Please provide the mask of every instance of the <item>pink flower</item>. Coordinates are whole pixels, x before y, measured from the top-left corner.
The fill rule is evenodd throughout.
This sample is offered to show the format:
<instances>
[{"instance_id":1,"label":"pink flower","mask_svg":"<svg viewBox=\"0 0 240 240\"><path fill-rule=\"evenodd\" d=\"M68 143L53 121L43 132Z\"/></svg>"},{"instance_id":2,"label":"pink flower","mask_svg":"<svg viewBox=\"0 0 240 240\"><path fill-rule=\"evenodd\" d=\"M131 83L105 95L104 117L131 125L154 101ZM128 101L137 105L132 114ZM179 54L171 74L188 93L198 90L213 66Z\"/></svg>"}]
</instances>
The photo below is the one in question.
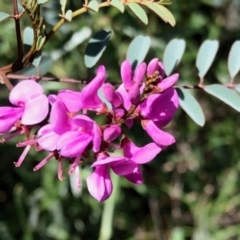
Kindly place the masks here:
<instances>
[{"instance_id":1,"label":"pink flower","mask_svg":"<svg viewBox=\"0 0 240 240\"><path fill-rule=\"evenodd\" d=\"M43 93L43 88L39 84L32 80L26 80L19 83L14 87L10 93L9 99L11 103L18 107L0 107L0 133L5 133L11 130L11 129L18 120L20 120L21 124L28 125L33 125L43 121L46 117L48 113L49 109L49 105L47 97Z\"/></svg>"},{"instance_id":2,"label":"pink flower","mask_svg":"<svg viewBox=\"0 0 240 240\"><path fill-rule=\"evenodd\" d=\"M91 119L88 117L84 115L77 115L79 116L75 116L72 120L77 129L69 131L66 132L61 135L57 143L57 148L60 152L61 155L67 157L76 157L82 154L91 142L92 142L93 146L93 151L96 152L100 149L102 135L101 130L97 124Z\"/></svg>"},{"instance_id":3,"label":"pink flower","mask_svg":"<svg viewBox=\"0 0 240 240\"><path fill-rule=\"evenodd\" d=\"M123 154L125 156L108 156L105 154L100 155L97 160L93 163L91 167L95 167L94 172L88 177L87 182L87 186L90 193L93 197L99 201L103 201L110 197L112 190L112 184L108 170L110 167L114 173L120 176L124 177L130 181L136 184L142 184L142 176L139 164L144 164L152 160L162 149L154 143L147 144L143 147L139 148L133 143L127 139L122 140Z\"/></svg>"}]
</instances>

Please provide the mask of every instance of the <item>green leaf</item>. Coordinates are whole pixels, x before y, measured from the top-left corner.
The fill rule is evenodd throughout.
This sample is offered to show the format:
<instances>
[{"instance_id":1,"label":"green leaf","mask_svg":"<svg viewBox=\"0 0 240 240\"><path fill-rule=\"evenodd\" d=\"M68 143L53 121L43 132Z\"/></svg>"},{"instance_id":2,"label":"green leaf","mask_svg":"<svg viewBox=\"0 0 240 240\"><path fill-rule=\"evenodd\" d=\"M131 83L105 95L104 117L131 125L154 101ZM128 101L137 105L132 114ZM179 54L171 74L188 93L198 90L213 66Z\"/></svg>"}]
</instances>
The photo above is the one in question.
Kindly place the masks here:
<instances>
[{"instance_id":1,"label":"green leaf","mask_svg":"<svg viewBox=\"0 0 240 240\"><path fill-rule=\"evenodd\" d=\"M128 6L132 11L143 23L147 25L148 23L148 18L145 12L142 8L141 6L136 3L129 3Z\"/></svg>"},{"instance_id":2,"label":"green leaf","mask_svg":"<svg viewBox=\"0 0 240 240\"><path fill-rule=\"evenodd\" d=\"M112 6L116 8L122 13L124 12L124 5L121 1L117 0L112 0L110 3Z\"/></svg>"},{"instance_id":3,"label":"green leaf","mask_svg":"<svg viewBox=\"0 0 240 240\"><path fill-rule=\"evenodd\" d=\"M108 31L102 30L98 32L90 39L90 40L87 46L84 57L84 60L86 67L90 68L94 66L100 58L102 55L110 38L111 34L111 31Z\"/></svg>"},{"instance_id":4,"label":"green leaf","mask_svg":"<svg viewBox=\"0 0 240 240\"><path fill-rule=\"evenodd\" d=\"M185 50L186 43L184 40L178 39L172 39L168 44L165 49L163 57L163 62L165 70L166 75L169 76L177 65L178 65L182 57Z\"/></svg>"},{"instance_id":5,"label":"green leaf","mask_svg":"<svg viewBox=\"0 0 240 240\"><path fill-rule=\"evenodd\" d=\"M171 233L170 238L169 240L184 240L185 238L185 233L184 228L176 227L174 228L173 229Z\"/></svg>"},{"instance_id":6,"label":"green leaf","mask_svg":"<svg viewBox=\"0 0 240 240\"><path fill-rule=\"evenodd\" d=\"M67 10L66 15L65 13L64 17L68 22L70 22L72 21L72 10Z\"/></svg>"},{"instance_id":7,"label":"green leaf","mask_svg":"<svg viewBox=\"0 0 240 240\"><path fill-rule=\"evenodd\" d=\"M44 36L40 35L37 40L36 46L36 50L38 51L41 50L45 42L46 38L46 36Z\"/></svg>"},{"instance_id":8,"label":"green leaf","mask_svg":"<svg viewBox=\"0 0 240 240\"><path fill-rule=\"evenodd\" d=\"M10 15L4 12L0 12L0 22L10 17Z\"/></svg>"},{"instance_id":9,"label":"green leaf","mask_svg":"<svg viewBox=\"0 0 240 240\"><path fill-rule=\"evenodd\" d=\"M37 69L35 66L31 65L18 72L18 74L22 75L33 76L39 76L37 75L41 74L41 76L45 75L49 70L51 67L53 63L53 59L48 56L42 56L40 63Z\"/></svg>"},{"instance_id":10,"label":"green leaf","mask_svg":"<svg viewBox=\"0 0 240 240\"><path fill-rule=\"evenodd\" d=\"M229 53L228 60L228 68L231 78L234 78L236 76L240 69L240 42L239 40L234 42Z\"/></svg>"},{"instance_id":11,"label":"green leaf","mask_svg":"<svg viewBox=\"0 0 240 240\"><path fill-rule=\"evenodd\" d=\"M95 0L93 0L89 2L88 7L89 9L95 12L98 12L99 8L99 5L97 1Z\"/></svg>"},{"instance_id":12,"label":"green leaf","mask_svg":"<svg viewBox=\"0 0 240 240\"><path fill-rule=\"evenodd\" d=\"M192 95L189 90L185 89L177 89L179 100L180 105L185 112L191 117L194 122L200 126L203 126L205 123L205 117L201 107L194 97Z\"/></svg>"},{"instance_id":13,"label":"green leaf","mask_svg":"<svg viewBox=\"0 0 240 240\"><path fill-rule=\"evenodd\" d=\"M149 50L151 44L151 40L150 37L140 35L133 39L128 48L127 53L127 57L126 55L127 60L129 60L131 64L133 69L134 69L140 64L143 62Z\"/></svg>"},{"instance_id":14,"label":"green leaf","mask_svg":"<svg viewBox=\"0 0 240 240\"><path fill-rule=\"evenodd\" d=\"M67 0L60 0L61 8L62 14L65 15L65 12Z\"/></svg>"},{"instance_id":15,"label":"green leaf","mask_svg":"<svg viewBox=\"0 0 240 240\"><path fill-rule=\"evenodd\" d=\"M168 22L171 26L175 26L176 22L174 17L170 11L165 7L161 5L159 5L156 3L149 2L145 3L143 3L145 2L141 3L145 5L154 12L167 23Z\"/></svg>"},{"instance_id":16,"label":"green leaf","mask_svg":"<svg viewBox=\"0 0 240 240\"><path fill-rule=\"evenodd\" d=\"M205 91L213 96L214 96L228 105L237 111L240 112L240 97L235 91L228 88L224 86L218 84L215 84L207 86L204 89Z\"/></svg>"},{"instance_id":17,"label":"green leaf","mask_svg":"<svg viewBox=\"0 0 240 240\"><path fill-rule=\"evenodd\" d=\"M30 49L33 43L34 39L34 33L32 28L31 27L27 27L24 29L23 36L23 44L25 53L27 53Z\"/></svg>"},{"instance_id":18,"label":"green leaf","mask_svg":"<svg viewBox=\"0 0 240 240\"><path fill-rule=\"evenodd\" d=\"M199 72L198 74L200 78L203 78L206 74L212 64L218 50L219 46L219 42L216 40L207 40L203 42L198 52L196 63L196 67L197 67Z\"/></svg>"}]
</instances>

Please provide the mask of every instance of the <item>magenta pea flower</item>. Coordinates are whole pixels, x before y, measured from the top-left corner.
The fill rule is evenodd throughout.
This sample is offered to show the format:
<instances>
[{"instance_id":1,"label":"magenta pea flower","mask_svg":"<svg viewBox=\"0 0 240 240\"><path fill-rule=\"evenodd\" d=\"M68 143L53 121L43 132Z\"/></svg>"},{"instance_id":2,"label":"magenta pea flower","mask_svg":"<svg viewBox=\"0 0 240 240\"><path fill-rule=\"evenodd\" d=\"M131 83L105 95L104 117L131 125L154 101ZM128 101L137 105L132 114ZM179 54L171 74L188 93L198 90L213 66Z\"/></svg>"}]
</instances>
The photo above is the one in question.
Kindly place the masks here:
<instances>
[{"instance_id":1,"label":"magenta pea flower","mask_svg":"<svg viewBox=\"0 0 240 240\"><path fill-rule=\"evenodd\" d=\"M0 133L6 133L11 130L11 129L18 120L20 120L20 123L26 125L33 125L39 123L45 119L49 111L49 107L48 98L43 94L43 90L42 86L33 80L26 80L19 83L14 87L10 93L9 99L12 104L17 107L0 107Z\"/></svg>"},{"instance_id":2,"label":"magenta pea flower","mask_svg":"<svg viewBox=\"0 0 240 240\"><path fill-rule=\"evenodd\" d=\"M125 138L122 142L123 152L123 156L109 156L106 154L101 154L99 158L94 162L91 167L95 167L94 172L88 177L87 182L87 186L90 193L93 197L99 201L103 201L110 197L112 190L112 184L109 173L109 169L110 167L115 174L125 177L128 180L136 184L141 184L143 180L142 179L142 174L139 165L144 164L152 160L162 150L157 144L153 143L148 144L143 147L139 148L132 142Z\"/></svg>"},{"instance_id":3,"label":"magenta pea flower","mask_svg":"<svg viewBox=\"0 0 240 240\"><path fill-rule=\"evenodd\" d=\"M57 148L60 152L61 155L67 157L76 157L82 154L90 143L92 142L93 147L93 151L95 152L99 151L101 143L102 133L100 127L93 120L88 117L84 115L78 115L71 119L76 127L76 129L74 130L68 131L62 134L59 139L57 143Z\"/></svg>"}]
</instances>

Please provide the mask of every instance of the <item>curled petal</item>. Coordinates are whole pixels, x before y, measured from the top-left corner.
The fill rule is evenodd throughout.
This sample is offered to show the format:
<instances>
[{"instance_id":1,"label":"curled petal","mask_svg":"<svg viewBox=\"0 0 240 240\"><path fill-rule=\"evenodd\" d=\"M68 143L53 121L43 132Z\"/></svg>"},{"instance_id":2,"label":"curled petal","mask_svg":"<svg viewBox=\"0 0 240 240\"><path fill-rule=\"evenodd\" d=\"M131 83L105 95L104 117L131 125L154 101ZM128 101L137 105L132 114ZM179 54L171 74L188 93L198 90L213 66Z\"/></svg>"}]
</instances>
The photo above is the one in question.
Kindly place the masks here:
<instances>
[{"instance_id":1,"label":"curled petal","mask_svg":"<svg viewBox=\"0 0 240 240\"><path fill-rule=\"evenodd\" d=\"M103 137L105 141L110 141L108 142L115 140L121 133L121 128L117 125L113 125L109 127L104 130Z\"/></svg>"},{"instance_id":2,"label":"curled petal","mask_svg":"<svg viewBox=\"0 0 240 240\"><path fill-rule=\"evenodd\" d=\"M142 178L142 174L140 169L139 166L135 172L128 175L123 176L129 181L135 184L142 184L143 180Z\"/></svg>"},{"instance_id":3,"label":"curled petal","mask_svg":"<svg viewBox=\"0 0 240 240\"><path fill-rule=\"evenodd\" d=\"M136 104L135 105L140 103L140 82L136 82L129 90L128 92L129 96L129 98L132 104Z\"/></svg>"},{"instance_id":4,"label":"curled petal","mask_svg":"<svg viewBox=\"0 0 240 240\"><path fill-rule=\"evenodd\" d=\"M99 108L102 103L102 102L98 95L98 91L105 81L106 75L105 67L104 66L100 66L97 71L97 75L96 76L88 85L84 87L81 93L82 99L83 108L87 108L94 109Z\"/></svg>"},{"instance_id":5,"label":"curled petal","mask_svg":"<svg viewBox=\"0 0 240 240\"><path fill-rule=\"evenodd\" d=\"M162 80L158 85L158 86L162 91L166 91L165 90L170 88L178 81L179 75L180 74L174 74Z\"/></svg>"},{"instance_id":6,"label":"curled petal","mask_svg":"<svg viewBox=\"0 0 240 240\"><path fill-rule=\"evenodd\" d=\"M110 175L106 166L100 166L95 169L95 170L87 179L87 186L88 190L92 197L93 197L100 202L103 201L104 201L109 198L112 192L112 182L110 176Z\"/></svg>"},{"instance_id":7,"label":"curled petal","mask_svg":"<svg viewBox=\"0 0 240 240\"><path fill-rule=\"evenodd\" d=\"M145 130L153 140L153 141L161 147L166 147L175 143L175 141L174 137L170 134L166 132L163 131L157 127L153 121L149 120L144 120L146 121L142 121L142 122L143 127Z\"/></svg>"},{"instance_id":8,"label":"curled petal","mask_svg":"<svg viewBox=\"0 0 240 240\"><path fill-rule=\"evenodd\" d=\"M141 63L136 69L134 75L134 79L133 79L135 82L142 83L146 73L146 69L147 67L145 62Z\"/></svg>"},{"instance_id":9,"label":"curled petal","mask_svg":"<svg viewBox=\"0 0 240 240\"><path fill-rule=\"evenodd\" d=\"M39 123L45 119L47 115L49 110L49 107L48 98L44 95L43 94L33 98L27 102L26 102L24 111L21 122L22 124L31 125Z\"/></svg>"},{"instance_id":10,"label":"curled petal","mask_svg":"<svg viewBox=\"0 0 240 240\"><path fill-rule=\"evenodd\" d=\"M56 102L52 105L52 109L50 115L50 123L54 132L60 135L66 132L71 130L71 126L69 123L69 118L67 114L67 110L63 102L59 101L54 101Z\"/></svg>"},{"instance_id":11,"label":"curled petal","mask_svg":"<svg viewBox=\"0 0 240 240\"><path fill-rule=\"evenodd\" d=\"M62 90L58 95L61 100L65 105L69 112L76 112L80 111L83 107L82 106L81 97L81 93L76 91L66 90Z\"/></svg>"},{"instance_id":12,"label":"curled petal","mask_svg":"<svg viewBox=\"0 0 240 240\"><path fill-rule=\"evenodd\" d=\"M114 173L115 173L120 176L124 176L137 172L138 168L138 165L134 162L130 160L126 159L121 161L116 162L112 162L110 165Z\"/></svg>"},{"instance_id":13,"label":"curled petal","mask_svg":"<svg viewBox=\"0 0 240 240\"><path fill-rule=\"evenodd\" d=\"M102 86L102 90L104 95L107 100L108 101L115 107L117 107L121 105L122 101L120 97L116 93L114 88L111 84L107 83Z\"/></svg>"},{"instance_id":14,"label":"curled petal","mask_svg":"<svg viewBox=\"0 0 240 240\"><path fill-rule=\"evenodd\" d=\"M158 58L153 58L155 59L152 59L149 63L147 67L147 75L151 75L156 71L158 70Z\"/></svg>"},{"instance_id":15,"label":"curled petal","mask_svg":"<svg viewBox=\"0 0 240 240\"><path fill-rule=\"evenodd\" d=\"M43 94L43 90L42 86L33 80L24 80L26 81L22 81L15 86L10 93L9 98L10 102L15 105L20 106L23 104L21 103L25 103L31 99L41 95Z\"/></svg>"},{"instance_id":16,"label":"curled petal","mask_svg":"<svg viewBox=\"0 0 240 240\"><path fill-rule=\"evenodd\" d=\"M60 137L57 143L57 149L60 150L60 154L63 156L68 157L76 157L82 154L85 150L89 143L91 142L92 138L88 135L81 132L71 131L69 131L60 136Z\"/></svg>"},{"instance_id":17,"label":"curled petal","mask_svg":"<svg viewBox=\"0 0 240 240\"><path fill-rule=\"evenodd\" d=\"M46 133L40 137L37 141L41 148L47 151L53 151L57 149L57 142L60 137L59 135L52 131L51 131L47 133Z\"/></svg>"},{"instance_id":18,"label":"curled petal","mask_svg":"<svg viewBox=\"0 0 240 240\"><path fill-rule=\"evenodd\" d=\"M5 133L9 132L14 125L21 117L23 113L23 109L22 108L4 107L0 107L0 133Z\"/></svg>"},{"instance_id":19,"label":"curled petal","mask_svg":"<svg viewBox=\"0 0 240 240\"><path fill-rule=\"evenodd\" d=\"M132 77L133 79L133 75L131 65L129 61L127 60L126 60L122 63L121 68L121 76L123 83L125 89L129 89L133 84Z\"/></svg>"},{"instance_id":20,"label":"curled petal","mask_svg":"<svg viewBox=\"0 0 240 240\"><path fill-rule=\"evenodd\" d=\"M150 143L142 147L137 147L134 143L129 140L125 138L122 143L123 150L124 154L124 156L130 159L136 163L139 164L144 164L154 159L158 153L162 150L158 145L154 143Z\"/></svg>"},{"instance_id":21,"label":"curled petal","mask_svg":"<svg viewBox=\"0 0 240 240\"><path fill-rule=\"evenodd\" d=\"M129 110L130 109L132 104L131 104L128 93L125 89L123 84L121 84L116 91L121 97L123 101L123 105L126 110Z\"/></svg>"},{"instance_id":22,"label":"curled petal","mask_svg":"<svg viewBox=\"0 0 240 240\"><path fill-rule=\"evenodd\" d=\"M92 137L93 146L93 150L94 152L98 152L100 148L101 144L101 139L102 135L101 130L97 124L93 124Z\"/></svg>"},{"instance_id":23,"label":"curled petal","mask_svg":"<svg viewBox=\"0 0 240 240\"><path fill-rule=\"evenodd\" d=\"M164 126L171 121L179 105L179 102L177 92L172 88L169 89L160 94L153 94L148 97L140 106L140 110L141 114L144 118L153 120L154 121L158 121L162 123L163 125L161 126Z\"/></svg>"}]
</instances>

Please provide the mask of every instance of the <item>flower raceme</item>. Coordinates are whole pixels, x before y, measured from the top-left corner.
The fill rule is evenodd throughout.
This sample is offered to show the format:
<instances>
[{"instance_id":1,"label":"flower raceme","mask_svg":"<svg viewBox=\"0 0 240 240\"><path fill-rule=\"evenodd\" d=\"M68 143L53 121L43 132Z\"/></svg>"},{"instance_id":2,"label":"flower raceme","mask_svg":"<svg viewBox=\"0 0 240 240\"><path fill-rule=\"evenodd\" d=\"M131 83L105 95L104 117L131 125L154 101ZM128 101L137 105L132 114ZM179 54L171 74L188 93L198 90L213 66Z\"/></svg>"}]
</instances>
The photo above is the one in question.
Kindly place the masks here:
<instances>
[{"instance_id":1,"label":"flower raceme","mask_svg":"<svg viewBox=\"0 0 240 240\"><path fill-rule=\"evenodd\" d=\"M0 107L0 135L2 135L2 143L20 134L25 134L25 140L17 144L18 147L26 147L15 165L20 166L31 147L39 151L46 151L49 155L34 167L35 171L42 167L54 157L58 162L58 178L62 180L64 171L62 161L68 161L70 165L69 174L74 173L80 182L79 167L90 161L93 171L87 179L87 187L90 193L96 200L101 201L108 199L111 194L113 186L110 175L110 171L136 184L141 184L143 180L141 169L141 165L152 161L162 150L175 142L175 138L163 129L172 119L178 107L178 95L173 87L178 79L178 73L165 78L163 65L156 57L148 64L142 63L133 71L131 65L127 60L122 63L120 73L123 82L116 88L109 83L105 83L106 71L104 66L99 67L93 80L80 91L62 90L56 95L43 95L43 89L40 84L33 80L25 80L16 85L10 93L9 98L14 107ZM140 122L144 130L151 138L152 142L141 147L132 142L122 131L125 124L130 130L135 122ZM106 115L106 122L100 126L88 113L99 115ZM101 100L98 94L100 88L106 101ZM116 152L121 153L116 156Z\"/></svg>"}]
</instances>

